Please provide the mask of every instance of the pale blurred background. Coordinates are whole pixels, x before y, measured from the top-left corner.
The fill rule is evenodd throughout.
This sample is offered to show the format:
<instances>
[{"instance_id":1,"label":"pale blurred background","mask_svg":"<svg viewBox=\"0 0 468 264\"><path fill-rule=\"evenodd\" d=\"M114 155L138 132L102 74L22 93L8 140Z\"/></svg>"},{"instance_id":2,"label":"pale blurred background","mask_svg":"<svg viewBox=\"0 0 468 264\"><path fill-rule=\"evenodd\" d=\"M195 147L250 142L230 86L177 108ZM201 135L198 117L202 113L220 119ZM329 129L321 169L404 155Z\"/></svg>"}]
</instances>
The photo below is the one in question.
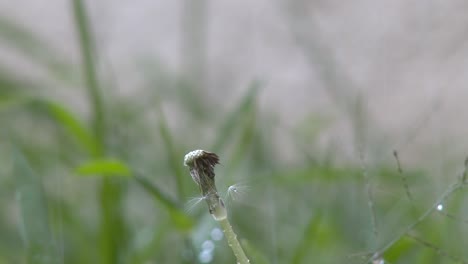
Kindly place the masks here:
<instances>
[{"instance_id":1,"label":"pale blurred background","mask_svg":"<svg viewBox=\"0 0 468 264\"><path fill-rule=\"evenodd\" d=\"M64 126L59 122L54 126L36 117L38 110L2 115L4 127L0 135L11 135L36 173L48 176L44 183L48 199L60 201L52 205L54 242L61 246L62 260L74 263L146 263L211 263L197 258L195 253L215 223L208 222L204 204L193 212L171 215L197 192L182 162L183 154L192 149L213 147L221 155L220 180L224 188L236 182L245 182L255 203L234 205L234 225L253 247L262 263L309 263L330 260L341 261L356 253L374 253L419 215L407 213L410 207L420 213L432 203L462 169L463 160L468 153L468 28L468 2L461 0L402 1L246 0L121 1L117 0L83 1L94 41L82 43L76 28L83 28L74 14L73 1L53 0L0 0L0 81L26 83L25 95L59 103L99 136L99 122L93 123L96 113L86 80L88 66L83 68L82 48L95 43L93 56L107 119L107 131L102 139L103 157L116 158L133 171L141 172L176 203L163 206L165 199L155 198L156 209L137 181L126 182L105 200L106 192L96 186L106 186L106 180L75 177L67 174L90 174L76 169L80 163L97 158L83 153L82 144L51 128ZM22 244L16 229L20 218L13 197L12 179L0 177L4 181L6 212L15 212L11 218L0 220L0 230L9 233L8 239L0 240L0 263L21 263L27 259L14 254L1 258L3 253ZM462 239L467 230L463 220L455 220L458 225L448 227L449 217L420 232L449 255L466 259L468 254L452 235ZM405 247L397 245L408 243L403 236L383 257L390 263L453 263L422 243ZM375 192L377 223L382 235L372 238L366 183ZM396 149L416 200L401 206L406 187L401 181L393 154ZM233 257L225 245L214 251L214 263L232 263ZM465 195L458 199L451 212L468 218ZM115 197L118 216L106 217L106 206L112 205ZM192 225L174 224L172 220L185 221L188 216ZM87 239L101 241L104 246L95 248ZM107 229L110 219L122 221ZM174 183L174 175L188 176ZM87 246L94 248L80 258ZM322 239L314 245L317 231ZM368 171L371 180L362 181Z\"/></svg>"},{"instance_id":2,"label":"pale blurred background","mask_svg":"<svg viewBox=\"0 0 468 264\"><path fill-rule=\"evenodd\" d=\"M366 140L387 143L389 148L401 148L404 143L404 160L421 163L434 157L434 150L451 158L463 154L468 144L465 136L468 132L468 106L465 101L468 96L468 75L464 74L467 65L468 39L468 4L464 1L352 1L223 1L87 1L98 44L102 68L113 80L121 94L131 94L142 79L138 76L143 60L157 63L164 71L188 75L199 83L200 88L211 92L209 100L230 106L252 79L258 79L265 82L260 95L262 110L277 113L282 129L294 128L315 114L334 121L323 136L323 145L332 140L339 141L348 158L353 156L353 126L350 122L350 106L361 96L366 113ZM78 49L68 1L59 0L11 1L0 1L0 15L13 19L41 36L68 60L79 62ZM20 72L32 67L20 57L10 53L8 48L1 47L1 58Z\"/></svg>"}]
</instances>

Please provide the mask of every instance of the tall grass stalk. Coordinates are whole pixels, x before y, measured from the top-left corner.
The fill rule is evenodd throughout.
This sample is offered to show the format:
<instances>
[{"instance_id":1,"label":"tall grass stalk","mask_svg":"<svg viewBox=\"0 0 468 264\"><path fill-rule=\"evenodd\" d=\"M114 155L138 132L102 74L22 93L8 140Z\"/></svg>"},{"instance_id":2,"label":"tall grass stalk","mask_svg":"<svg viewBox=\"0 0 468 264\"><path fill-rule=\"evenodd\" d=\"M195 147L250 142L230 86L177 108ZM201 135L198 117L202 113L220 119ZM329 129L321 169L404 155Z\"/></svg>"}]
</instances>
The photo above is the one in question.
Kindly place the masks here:
<instances>
[{"instance_id":1,"label":"tall grass stalk","mask_svg":"<svg viewBox=\"0 0 468 264\"><path fill-rule=\"evenodd\" d=\"M95 156L100 158L106 154L106 138L108 135L104 104L101 96L102 88L99 82L97 72L95 67L96 61L96 54L95 43L91 32L90 21L86 11L85 5L82 0L72 0L72 4L75 21L76 30L80 44L84 76L86 81L86 86L88 90L88 96L92 109L92 126L99 151ZM122 184L117 179L103 178L99 191L100 210L101 218L99 238L101 259L100 263L118 263L126 242L126 228L122 206L124 197Z\"/></svg>"}]
</instances>

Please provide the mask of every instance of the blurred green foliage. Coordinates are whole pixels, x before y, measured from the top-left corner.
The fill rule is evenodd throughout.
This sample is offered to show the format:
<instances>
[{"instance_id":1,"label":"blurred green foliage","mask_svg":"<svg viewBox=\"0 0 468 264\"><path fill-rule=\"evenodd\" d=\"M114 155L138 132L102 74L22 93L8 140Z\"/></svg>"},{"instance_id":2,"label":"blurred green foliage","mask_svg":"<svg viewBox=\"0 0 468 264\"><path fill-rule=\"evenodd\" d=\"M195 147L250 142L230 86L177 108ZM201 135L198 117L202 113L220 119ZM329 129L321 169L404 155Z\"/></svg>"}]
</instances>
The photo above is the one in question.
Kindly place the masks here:
<instances>
[{"instance_id":1,"label":"blurred green foliage","mask_svg":"<svg viewBox=\"0 0 468 264\"><path fill-rule=\"evenodd\" d=\"M72 88L73 93L64 97L55 96L52 89L40 81L13 71L6 65L0 65L0 257L0 263L199 263L234 263L235 259L224 240L216 240L216 222L211 219L203 204L187 209L187 202L198 193L187 170L182 165L183 154L193 149L202 148L219 153L222 165L217 168L217 180L223 188L239 182L248 187L238 199L228 202L231 221L253 263L363 263L384 247L385 263L467 263L466 240L468 229L462 215L467 215L463 191L455 192L442 204L451 216L433 211L421 221L420 217L436 200L442 190L422 171L404 172L413 197L408 200L401 175L394 164L366 165L372 193L368 196L361 166L340 165L332 159L337 153L321 153L313 148L316 139L326 125L333 121L317 116L307 120L291 138L296 141L298 161L283 162L281 146L274 139L275 119L258 110L258 97L263 84L255 79L233 108L227 111L213 111L220 106L201 99L200 92L180 77L148 64L143 73L148 84L136 91L134 96L121 97L106 83L101 81L96 71L97 53L85 7L81 0L72 0L72 6L82 59L82 71L62 57L39 36L4 17L0 18L0 43L2 47L27 58L48 73L47 78ZM215 248L207 253L213 260L203 258L203 244L210 239ZM369 202L374 202L377 236L373 232ZM164 106L168 101L180 111L171 114ZM84 101L87 109L73 103L77 98ZM415 223L410 235L405 235L406 229Z\"/></svg>"}]
</instances>

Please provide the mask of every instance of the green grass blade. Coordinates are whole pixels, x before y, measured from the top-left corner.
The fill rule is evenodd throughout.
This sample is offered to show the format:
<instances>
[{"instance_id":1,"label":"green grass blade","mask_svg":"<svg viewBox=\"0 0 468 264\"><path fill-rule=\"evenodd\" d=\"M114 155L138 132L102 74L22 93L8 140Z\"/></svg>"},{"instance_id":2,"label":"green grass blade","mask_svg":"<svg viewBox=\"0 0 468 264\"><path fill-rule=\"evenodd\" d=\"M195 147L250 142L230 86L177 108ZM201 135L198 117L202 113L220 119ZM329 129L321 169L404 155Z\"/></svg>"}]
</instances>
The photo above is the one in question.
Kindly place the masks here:
<instances>
[{"instance_id":1,"label":"green grass blade","mask_svg":"<svg viewBox=\"0 0 468 264\"><path fill-rule=\"evenodd\" d=\"M125 186L118 178L112 177L106 177L102 179L99 191L100 217L99 242L100 248L100 258L99 263L106 264L118 263L123 256L128 245L128 228L125 222L123 203ZM74 16L76 29L80 45L82 57L83 69L86 81L86 86L88 90L88 97L92 107L92 125L95 137L104 150L106 147L106 137L108 136L106 122L104 105L101 95L102 90L99 83L95 67L96 59L95 61L96 54L95 43L91 34L89 17L86 12L85 5L82 0L72 0L72 5Z\"/></svg>"},{"instance_id":2,"label":"green grass blade","mask_svg":"<svg viewBox=\"0 0 468 264\"><path fill-rule=\"evenodd\" d=\"M100 145L92 134L88 129L72 112L67 109L61 104L48 101L38 101L37 102L39 106L43 106L53 119L60 125L84 147L88 152L90 156L96 157L102 155L102 150Z\"/></svg>"},{"instance_id":3,"label":"green grass blade","mask_svg":"<svg viewBox=\"0 0 468 264\"><path fill-rule=\"evenodd\" d=\"M227 171L231 172L238 167L240 163L244 160L246 155L252 147L256 134L257 126L257 118L255 105L252 105L249 112L246 112L242 120L239 121L238 125L240 128L238 141L233 150L228 163L227 164Z\"/></svg>"},{"instance_id":4,"label":"green grass blade","mask_svg":"<svg viewBox=\"0 0 468 264\"><path fill-rule=\"evenodd\" d=\"M184 186L183 185L183 177L185 176L182 167L182 156L177 149L173 139L166 119L165 118L162 108L159 101L156 104L159 114L159 131L165 145L168 155L168 161L171 168L175 176L178 194L181 199L185 198Z\"/></svg>"},{"instance_id":5,"label":"green grass blade","mask_svg":"<svg viewBox=\"0 0 468 264\"><path fill-rule=\"evenodd\" d=\"M59 263L59 258L55 243L49 227L48 210L44 192L40 179L33 171L25 158L19 150L13 149L14 169L14 173L16 181L17 195L17 199L20 210L21 227L20 228L27 252L28 263Z\"/></svg>"},{"instance_id":6,"label":"green grass blade","mask_svg":"<svg viewBox=\"0 0 468 264\"><path fill-rule=\"evenodd\" d=\"M31 100L27 98L23 97L6 96L4 97L0 95L0 113L6 113L12 111L14 111L28 104Z\"/></svg>"},{"instance_id":7,"label":"green grass blade","mask_svg":"<svg viewBox=\"0 0 468 264\"><path fill-rule=\"evenodd\" d=\"M129 241L129 231L123 214L125 209L123 204L125 196L123 192L126 185L126 181L121 182L120 178L112 177L104 177L99 190L100 218L99 234L98 236L100 257L98 263L110 264L117 263L125 256Z\"/></svg>"},{"instance_id":8,"label":"green grass blade","mask_svg":"<svg viewBox=\"0 0 468 264\"><path fill-rule=\"evenodd\" d=\"M247 240L246 239L242 239L241 242L242 248L246 251L246 255L249 256L250 259L252 263L259 264L266 264L271 263L267 260L269 259L257 248Z\"/></svg>"},{"instance_id":9,"label":"green grass blade","mask_svg":"<svg viewBox=\"0 0 468 264\"><path fill-rule=\"evenodd\" d=\"M171 209L176 209L179 207L177 203L177 202L172 199L166 194L157 186L144 177L138 174L135 174L134 177L138 184L150 194L164 205L166 208Z\"/></svg>"},{"instance_id":10,"label":"green grass blade","mask_svg":"<svg viewBox=\"0 0 468 264\"><path fill-rule=\"evenodd\" d=\"M115 159L96 159L84 163L77 167L76 171L79 175L86 176L92 175L107 176L130 176L131 174L129 167L125 163Z\"/></svg>"},{"instance_id":11,"label":"green grass blade","mask_svg":"<svg viewBox=\"0 0 468 264\"><path fill-rule=\"evenodd\" d=\"M38 110L42 113L46 114L74 138L85 148L89 155L94 156L92 157L100 156L102 152L100 145L85 125L74 114L61 104L50 101L24 96L7 95L5 96L0 96L0 112L5 112L14 110L23 107L32 106L34 111Z\"/></svg>"},{"instance_id":12,"label":"green grass blade","mask_svg":"<svg viewBox=\"0 0 468 264\"><path fill-rule=\"evenodd\" d=\"M138 174L135 174L134 177L141 187L147 191L150 194L158 201L167 209L175 227L181 231L190 231L194 224L192 219L185 214L181 209L177 202L172 199L166 194L157 186L150 182L149 180Z\"/></svg>"},{"instance_id":13,"label":"green grass blade","mask_svg":"<svg viewBox=\"0 0 468 264\"><path fill-rule=\"evenodd\" d=\"M217 137L212 146L210 150L217 153L222 151L228 142L226 139L231 138L235 132L236 128L246 115L251 111L257 97L261 84L259 81L253 81L250 86L247 92L240 101L237 106L227 117L223 118L224 121L221 125L216 133Z\"/></svg>"},{"instance_id":14,"label":"green grass blade","mask_svg":"<svg viewBox=\"0 0 468 264\"><path fill-rule=\"evenodd\" d=\"M289 263L294 264L307 263L311 256L319 262L323 262L324 259L330 260L330 256L326 254L326 250L333 250L338 251L339 247L339 241L343 241L342 234L338 232L334 222L326 217L321 209L318 209L310 219L307 225L303 236L296 247L294 251L292 259ZM342 256L334 256L339 260Z\"/></svg>"},{"instance_id":15,"label":"green grass blade","mask_svg":"<svg viewBox=\"0 0 468 264\"><path fill-rule=\"evenodd\" d=\"M80 43L84 75L86 80L86 84L88 91L88 95L89 99L92 103L93 111L93 127L97 138L101 143L104 142L105 132L105 121L103 105L101 94L101 88L98 79L95 67L95 59L96 53L94 41L90 29L90 22L87 15L83 1L79 0L72 0L73 4L73 9L76 29Z\"/></svg>"},{"instance_id":16,"label":"green grass blade","mask_svg":"<svg viewBox=\"0 0 468 264\"><path fill-rule=\"evenodd\" d=\"M0 96L2 97L22 94L33 91L41 86L39 82L34 82L30 80L26 80L18 74L12 70L7 68L0 64Z\"/></svg>"}]
</instances>

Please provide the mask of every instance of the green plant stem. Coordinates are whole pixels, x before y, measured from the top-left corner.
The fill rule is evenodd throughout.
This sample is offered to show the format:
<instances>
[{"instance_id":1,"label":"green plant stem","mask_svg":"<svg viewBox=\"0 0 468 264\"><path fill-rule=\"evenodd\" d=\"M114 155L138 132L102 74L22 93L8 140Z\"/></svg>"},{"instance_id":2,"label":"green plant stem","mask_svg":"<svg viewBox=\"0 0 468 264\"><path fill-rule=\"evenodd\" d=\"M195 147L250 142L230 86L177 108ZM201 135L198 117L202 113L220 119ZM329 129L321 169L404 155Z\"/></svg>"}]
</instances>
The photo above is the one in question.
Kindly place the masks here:
<instances>
[{"instance_id":1,"label":"green plant stem","mask_svg":"<svg viewBox=\"0 0 468 264\"><path fill-rule=\"evenodd\" d=\"M249 259L248 259L243 250L238 240L237 241L237 236L233 230L229 222L227 217L225 218L219 221L219 222L228 241L228 243L237 259L238 263L241 264L246 264L250 263Z\"/></svg>"},{"instance_id":2,"label":"green plant stem","mask_svg":"<svg viewBox=\"0 0 468 264\"><path fill-rule=\"evenodd\" d=\"M93 109L93 128L96 136L99 142L103 143L105 136L105 117L103 104L97 75L95 67L95 50L94 43L90 29L89 20L83 2L80 0L73 0L73 10L74 12L78 36L79 39L83 62L83 69L86 80L86 86L88 90L89 98L91 100Z\"/></svg>"},{"instance_id":3,"label":"green plant stem","mask_svg":"<svg viewBox=\"0 0 468 264\"><path fill-rule=\"evenodd\" d=\"M176 145L171 135L171 131L170 130L161 105L159 99L156 99L155 107L157 108L160 115L159 118L159 128L162 139L169 156L169 160L168 161L170 166L174 173L179 201L181 197L185 197L185 194L183 182L183 173L182 169L180 165L177 161L179 156L179 154L176 148Z\"/></svg>"},{"instance_id":4,"label":"green plant stem","mask_svg":"<svg viewBox=\"0 0 468 264\"><path fill-rule=\"evenodd\" d=\"M105 109L101 92L102 91L96 68L96 55L95 42L91 30L91 23L83 0L71 0L78 40L79 39L82 58L83 73L86 81L86 86L88 90L88 96L92 109L92 126L97 143L98 151L92 155L98 157L102 157L106 155L106 137L108 134L106 122ZM123 216L124 186L120 180L107 178L102 180L98 193L100 208L100 225L98 237L100 246L99 249L100 259L99 263L106 264L117 263L121 259L128 240L125 219Z\"/></svg>"},{"instance_id":5,"label":"green plant stem","mask_svg":"<svg viewBox=\"0 0 468 264\"><path fill-rule=\"evenodd\" d=\"M391 247L403 237L405 236L418 225L422 222L434 211L435 211L438 205L441 204L457 191L463 188L467 184L463 181L464 179L465 178L459 179L448 188L447 191L442 194L439 199L437 199L435 203L428 209L412 224L408 226L400 233L388 243L379 250L377 252L379 257L382 255ZM375 257L371 257L364 263L370 263ZM466 168L462 175L466 175L467 168Z\"/></svg>"}]
</instances>

